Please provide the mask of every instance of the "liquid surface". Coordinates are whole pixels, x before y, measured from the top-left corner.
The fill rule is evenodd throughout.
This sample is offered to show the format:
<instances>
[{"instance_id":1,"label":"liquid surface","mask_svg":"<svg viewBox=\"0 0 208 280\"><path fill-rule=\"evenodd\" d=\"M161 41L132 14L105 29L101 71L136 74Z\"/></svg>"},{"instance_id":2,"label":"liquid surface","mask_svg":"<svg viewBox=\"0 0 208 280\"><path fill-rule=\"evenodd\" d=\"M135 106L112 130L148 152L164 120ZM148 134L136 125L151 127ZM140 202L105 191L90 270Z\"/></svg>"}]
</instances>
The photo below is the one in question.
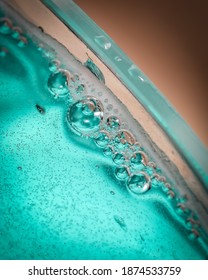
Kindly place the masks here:
<instances>
[{"instance_id":1,"label":"liquid surface","mask_svg":"<svg viewBox=\"0 0 208 280\"><path fill-rule=\"evenodd\" d=\"M57 74L57 64L43 54L34 42L26 34L21 38L9 29L8 23L2 23L0 27L0 55L0 216L0 259L203 259L207 257L206 252L194 233L188 238L187 228L181 221L175 211L171 197L167 198L167 194L156 187L138 197L135 193L142 193L145 188L149 188L146 184L146 177L141 175L129 177L128 182L129 190L124 181L128 176L127 168L122 167L123 159L118 152L112 160L108 155L112 152L107 145L109 140L108 133L101 132L93 139L89 138L89 133L95 133L103 117L103 109L96 98L82 99L73 103L69 99L64 101L65 96L71 94L67 84L77 82L65 73ZM131 145L132 138L124 131L115 137L115 145ZM120 128L119 118L110 115L107 119L108 130ZM142 158L140 153L131 158L134 165L141 164ZM85 90L85 85L78 81L77 94ZM104 148L104 152L100 152L100 147ZM137 189L138 181L141 186ZM101 42L102 37L96 39Z\"/></svg>"}]
</instances>

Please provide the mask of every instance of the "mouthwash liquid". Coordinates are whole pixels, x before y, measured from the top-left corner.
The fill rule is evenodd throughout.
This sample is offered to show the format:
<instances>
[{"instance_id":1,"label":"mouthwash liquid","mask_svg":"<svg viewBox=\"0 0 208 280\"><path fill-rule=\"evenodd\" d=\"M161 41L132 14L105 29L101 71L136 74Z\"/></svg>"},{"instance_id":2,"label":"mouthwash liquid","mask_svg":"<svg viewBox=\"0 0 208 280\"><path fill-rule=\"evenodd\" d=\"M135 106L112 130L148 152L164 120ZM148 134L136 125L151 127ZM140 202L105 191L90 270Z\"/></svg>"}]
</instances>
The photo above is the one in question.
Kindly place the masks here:
<instances>
[{"instance_id":1,"label":"mouthwash liquid","mask_svg":"<svg viewBox=\"0 0 208 280\"><path fill-rule=\"evenodd\" d=\"M180 194L176 185L168 176L169 162L166 169L160 167L160 162L153 159L157 149L152 152L150 142L143 129L126 108L105 85L105 77L90 58L83 65L64 47L44 33L42 29L31 25L6 5L2 5L0 15L0 229L0 259L154 259L206 259L208 255L206 232L196 211L193 199L192 208L188 206L186 194ZM174 176L179 176L176 169Z\"/></svg>"}]
</instances>

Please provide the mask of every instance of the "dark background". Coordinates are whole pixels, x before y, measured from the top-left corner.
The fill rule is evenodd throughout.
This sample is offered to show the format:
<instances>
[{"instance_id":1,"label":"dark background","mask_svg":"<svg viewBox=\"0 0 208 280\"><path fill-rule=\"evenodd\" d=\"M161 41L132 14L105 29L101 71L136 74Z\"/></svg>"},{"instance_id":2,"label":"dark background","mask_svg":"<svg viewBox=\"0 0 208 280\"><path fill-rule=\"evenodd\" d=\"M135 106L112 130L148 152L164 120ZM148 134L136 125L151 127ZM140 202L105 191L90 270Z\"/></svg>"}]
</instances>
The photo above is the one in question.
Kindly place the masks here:
<instances>
[{"instance_id":1,"label":"dark background","mask_svg":"<svg viewBox=\"0 0 208 280\"><path fill-rule=\"evenodd\" d=\"M188 1L184 0L166 1L157 0L153 1L145 0L133 0L123 1L113 0L109 1L105 0L76 0L75 2L104 30L153 82L167 98L185 120L192 128L204 144L208 147L208 101L207 103L208 87L207 69L208 61L208 42L207 38L208 30L208 10L206 1Z\"/></svg>"}]
</instances>

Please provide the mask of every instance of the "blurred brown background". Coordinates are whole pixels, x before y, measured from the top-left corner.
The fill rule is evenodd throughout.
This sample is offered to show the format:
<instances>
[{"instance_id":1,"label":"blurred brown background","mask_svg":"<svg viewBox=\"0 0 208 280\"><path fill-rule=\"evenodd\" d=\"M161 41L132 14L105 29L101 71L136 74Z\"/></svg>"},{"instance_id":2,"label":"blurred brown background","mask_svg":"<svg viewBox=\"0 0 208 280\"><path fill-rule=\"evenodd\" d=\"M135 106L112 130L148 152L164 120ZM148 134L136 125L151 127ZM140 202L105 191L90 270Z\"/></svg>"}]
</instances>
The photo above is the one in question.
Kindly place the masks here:
<instances>
[{"instance_id":1,"label":"blurred brown background","mask_svg":"<svg viewBox=\"0 0 208 280\"><path fill-rule=\"evenodd\" d=\"M208 42L207 38L208 30L208 10L206 1L189 1L183 0L167 1L131 0L125 1L111 0L113 1L101 0L97 1L91 0L76 0L75 2L100 26L141 69L153 82L169 100L180 114L192 128L207 148L208 146L208 104L207 100L208 90L207 68L208 62Z\"/></svg>"}]
</instances>

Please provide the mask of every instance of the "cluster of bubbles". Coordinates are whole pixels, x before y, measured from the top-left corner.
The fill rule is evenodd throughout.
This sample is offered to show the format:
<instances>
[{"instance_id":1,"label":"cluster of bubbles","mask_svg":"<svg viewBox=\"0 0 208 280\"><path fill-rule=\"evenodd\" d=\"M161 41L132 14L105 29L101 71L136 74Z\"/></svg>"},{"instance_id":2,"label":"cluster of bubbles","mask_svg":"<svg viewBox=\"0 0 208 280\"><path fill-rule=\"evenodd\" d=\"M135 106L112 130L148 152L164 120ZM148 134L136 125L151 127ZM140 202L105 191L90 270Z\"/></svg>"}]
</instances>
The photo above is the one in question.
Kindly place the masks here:
<instances>
[{"instance_id":1,"label":"cluster of bubbles","mask_svg":"<svg viewBox=\"0 0 208 280\"><path fill-rule=\"evenodd\" d=\"M115 165L115 176L119 181L124 181L128 190L135 195L139 195L148 192L151 188L160 189L165 193L167 197L174 205L178 214L183 217L186 222L186 226L189 231L189 238L193 240L200 236L199 231L200 225L196 216L187 206L184 199L177 194L175 189L168 182L154 162L150 161L142 146L136 140L133 134L128 130L123 128L121 120L115 115L105 115L103 103L95 97L86 95L85 89L85 85L80 82L79 75L75 74L73 75L65 69L62 69L59 61L54 60L49 63L49 69L51 72L48 79L48 88L54 98L67 98L71 100L68 104L68 108L66 118L68 126L73 132L82 137L93 139L95 145L101 149L106 157L110 157Z\"/></svg>"},{"instance_id":2,"label":"cluster of bubbles","mask_svg":"<svg viewBox=\"0 0 208 280\"><path fill-rule=\"evenodd\" d=\"M9 18L3 17L1 17L0 20L0 33L6 35L11 35L12 38L17 41L17 46L21 48L25 47L28 43L28 42L27 38L23 35L23 32L21 28L17 26L14 26L12 22ZM3 52L1 49L1 53ZM4 52L5 54L7 53L5 52Z\"/></svg>"},{"instance_id":3,"label":"cluster of bubbles","mask_svg":"<svg viewBox=\"0 0 208 280\"><path fill-rule=\"evenodd\" d=\"M52 95L55 99L64 99L68 98L68 100L72 100L72 96L76 95L80 95L84 94L85 90L85 85L81 83L80 83L78 74L71 75L71 73L62 67L62 66L59 60L53 60L49 62L49 66L48 66L51 73L48 79L48 88Z\"/></svg>"}]
</instances>

